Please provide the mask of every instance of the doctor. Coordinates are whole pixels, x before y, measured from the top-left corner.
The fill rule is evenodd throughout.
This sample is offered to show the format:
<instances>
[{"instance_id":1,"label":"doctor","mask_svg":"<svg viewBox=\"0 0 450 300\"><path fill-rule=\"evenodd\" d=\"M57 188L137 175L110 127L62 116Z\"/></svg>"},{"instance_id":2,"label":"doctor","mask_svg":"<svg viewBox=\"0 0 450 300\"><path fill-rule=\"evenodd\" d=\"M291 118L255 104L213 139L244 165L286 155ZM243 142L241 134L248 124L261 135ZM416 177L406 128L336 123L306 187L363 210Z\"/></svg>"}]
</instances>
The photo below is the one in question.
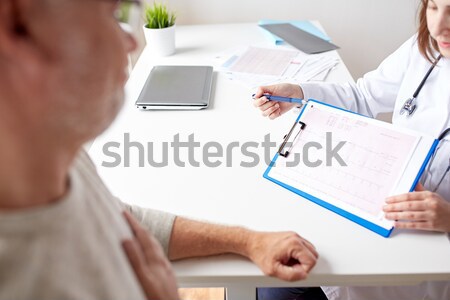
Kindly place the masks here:
<instances>
[{"instance_id":1,"label":"doctor","mask_svg":"<svg viewBox=\"0 0 450 300\"><path fill-rule=\"evenodd\" d=\"M450 0L422 0L419 12L419 25L418 32L408 40L396 51L384 60L377 69L364 75L356 84L306 83L300 85L284 84L260 87L255 96L254 105L262 111L263 116L275 119L295 106L294 104L269 101L264 97L265 93L282 96L308 99L313 98L369 116L376 117L378 113L393 111L392 123L398 126L409 128L441 139L440 144L414 193L409 193L388 198L384 207L386 218L395 221L395 228L415 229L450 233L450 132L444 130L450 127ZM428 282L414 287L321 287L329 299L397 299L450 299L450 282L432 283Z\"/></svg>"}]
</instances>

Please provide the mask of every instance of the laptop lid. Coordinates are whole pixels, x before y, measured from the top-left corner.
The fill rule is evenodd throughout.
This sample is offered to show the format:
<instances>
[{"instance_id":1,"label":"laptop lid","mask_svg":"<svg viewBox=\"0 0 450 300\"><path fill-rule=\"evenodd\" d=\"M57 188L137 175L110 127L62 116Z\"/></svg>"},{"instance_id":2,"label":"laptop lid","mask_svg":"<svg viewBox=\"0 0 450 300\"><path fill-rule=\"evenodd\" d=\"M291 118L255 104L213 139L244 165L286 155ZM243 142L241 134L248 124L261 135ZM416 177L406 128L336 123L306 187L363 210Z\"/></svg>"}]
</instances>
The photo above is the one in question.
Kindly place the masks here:
<instances>
[{"instance_id":1,"label":"laptop lid","mask_svg":"<svg viewBox=\"0 0 450 300\"><path fill-rule=\"evenodd\" d=\"M213 67L209 66L173 66L162 65L153 67L136 102L137 107L143 109L156 109L160 110L175 109L202 109L209 106L212 85L213 71Z\"/></svg>"}]
</instances>

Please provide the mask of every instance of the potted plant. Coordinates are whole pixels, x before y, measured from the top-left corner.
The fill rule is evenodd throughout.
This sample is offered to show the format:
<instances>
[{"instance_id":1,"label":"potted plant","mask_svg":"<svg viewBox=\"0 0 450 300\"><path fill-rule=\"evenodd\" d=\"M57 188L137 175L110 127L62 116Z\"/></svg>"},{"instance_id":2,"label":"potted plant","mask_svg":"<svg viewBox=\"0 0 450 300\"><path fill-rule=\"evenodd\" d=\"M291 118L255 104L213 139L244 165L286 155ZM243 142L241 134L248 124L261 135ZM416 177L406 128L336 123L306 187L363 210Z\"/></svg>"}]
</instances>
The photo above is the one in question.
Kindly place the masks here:
<instances>
[{"instance_id":1,"label":"potted plant","mask_svg":"<svg viewBox=\"0 0 450 300\"><path fill-rule=\"evenodd\" d=\"M175 25L176 15L168 10L167 6L165 4L154 2L153 4L145 7L145 18L144 33L147 45L152 53L159 56L165 56L173 54L175 51Z\"/></svg>"}]
</instances>

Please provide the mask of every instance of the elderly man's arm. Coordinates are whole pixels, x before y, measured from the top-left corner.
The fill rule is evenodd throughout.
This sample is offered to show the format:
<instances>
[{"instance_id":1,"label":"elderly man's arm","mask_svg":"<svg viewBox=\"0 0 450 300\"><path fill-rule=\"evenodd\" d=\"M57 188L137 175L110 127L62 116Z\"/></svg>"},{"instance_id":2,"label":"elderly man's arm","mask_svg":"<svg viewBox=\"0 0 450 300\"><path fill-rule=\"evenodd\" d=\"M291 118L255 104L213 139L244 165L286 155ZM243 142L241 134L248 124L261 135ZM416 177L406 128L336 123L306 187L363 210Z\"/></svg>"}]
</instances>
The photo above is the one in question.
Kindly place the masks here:
<instances>
[{"instance_id":1,"label":"elderly man's arm","mask_svg":"<svg viewBox=\"0 0 450 300\"><path fill-rule=\"evenodd\" d=\"M176 216L172 214L165 212L141 207L133 205L130 205L119 200L124 209L128 211L144 228L152 233L162 246L164 252L168 257L169 249L169 243L174 223Z\"/></svg>"},{"instance_id":2,"label":"elderly man's arm","mask_svg":"<svg viewBox=\"0 0 450 300\"><path fill-rule=\"evenodd\" d=\"M125 204L125 206L142 225L153 233L160 242L171 260L175 260L192 257L200 257L228 253L238 254L250 259L261 268L266 275L274 276L284 280L292 281L304 279L316 263L318 256L317 252L312 244L294 232L259 232L235 226L226 226L196 221L149 209L142 208Z\"/></svg>"},{"instance_id":3,"label":"elderly man's arm","mask_svg":"<svg viewBox=\"0 0 450 300\"><path fill-rule=\"evenodd\" d=\"M314 266L317 260L318 256L317 252L312 244L294 232L259 232L250 230L240 227L225 226L195 221L187 219L178 216L175 220L169 246L169 258L172 260L190 257L213 255L225 253L232 253L241 255L250 259L261 268L266 275L274 276L287 281L293 281L306 278L308 273Z\"/></svg>"}]
</instances>

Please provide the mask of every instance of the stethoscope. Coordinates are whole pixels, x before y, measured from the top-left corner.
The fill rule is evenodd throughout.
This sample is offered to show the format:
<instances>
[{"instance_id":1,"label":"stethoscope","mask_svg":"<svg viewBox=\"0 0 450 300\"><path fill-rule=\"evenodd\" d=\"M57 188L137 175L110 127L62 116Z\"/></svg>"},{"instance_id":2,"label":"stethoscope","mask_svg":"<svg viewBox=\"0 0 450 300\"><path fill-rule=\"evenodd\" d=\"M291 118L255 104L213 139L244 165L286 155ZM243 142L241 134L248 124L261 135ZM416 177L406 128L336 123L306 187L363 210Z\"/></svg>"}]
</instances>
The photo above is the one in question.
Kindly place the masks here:
<instances>
[{"instance_id":1,"label":"stethoscope","mask_svg":"<svg viewBox=\"0 0 450 300\"><path fill-rule=\"evenodd\" d=\"M423 179L423 183L425 183L428 178L428 173L429 175L430 168L434 161L436 154L439 150L441 146L442 145L439 145L433 155L429 163L428 164L427 171ZM449 162L447 167L445 171L436 185L432 191L432 192L436 192L437 190L440 186L443 180L447 174L450 170L450 159L449 157ZM447 128L439 135L438 140L440 144L443 141L446 136L450 134L450 128Z\"/></svg>"},{"instance_id":2,"label":"stethoscope","mask_svg":"<svg viewBox=\"0 0 450 300\"><path fill-rule=\"evenodd\" d=\"M401 110L400 111L400 115L403 115L406 111L407 115L407 116L411 116L415 111L417 107L416 100L417 96L418 96L420 91L431 73L443 55L439 55L435 61L429 69L419 85L411 98L407 99L404 104Z\"/></svg>"}]
</instances>

